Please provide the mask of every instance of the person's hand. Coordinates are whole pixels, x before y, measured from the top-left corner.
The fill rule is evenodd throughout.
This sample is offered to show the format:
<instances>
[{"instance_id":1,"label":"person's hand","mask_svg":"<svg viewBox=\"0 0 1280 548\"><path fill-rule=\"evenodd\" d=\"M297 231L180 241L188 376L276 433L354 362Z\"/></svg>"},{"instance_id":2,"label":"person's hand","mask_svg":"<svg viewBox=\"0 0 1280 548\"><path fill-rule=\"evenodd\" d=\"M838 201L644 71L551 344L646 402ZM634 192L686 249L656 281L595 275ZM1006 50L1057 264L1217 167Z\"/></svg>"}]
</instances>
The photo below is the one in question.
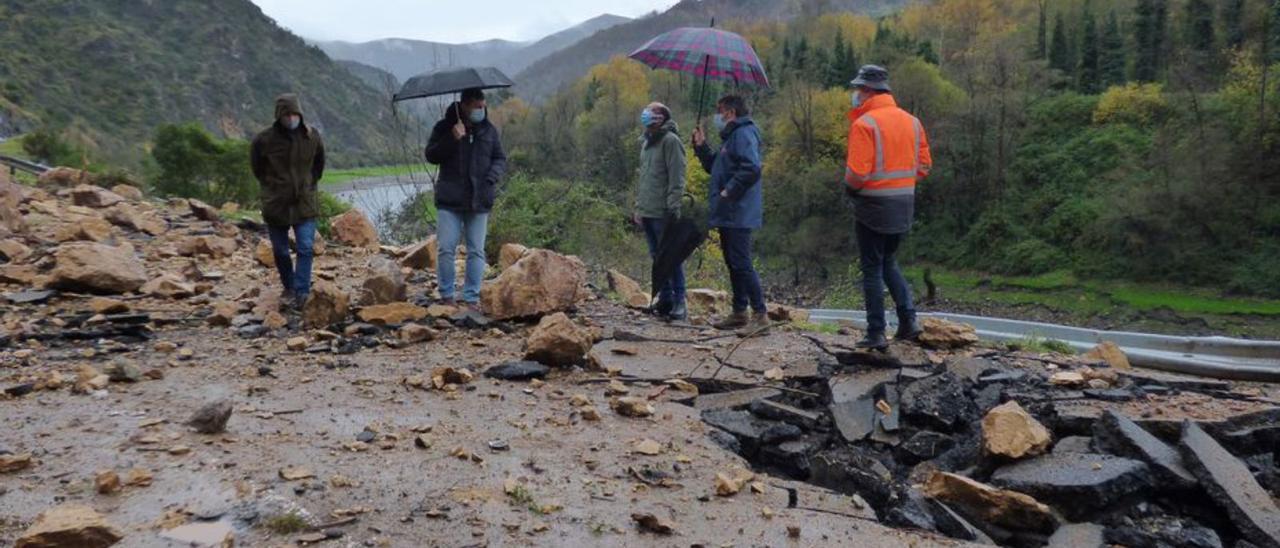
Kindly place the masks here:
<instances>
[{"instance_id":1,"label":"person's hand","mask_svg":"<svg viewBox=\"0 0 1280 548\"><path fill-rule=\"evenodd\" d=\"M723 198L729 198L729 194L727 189L725 189L720 192L720 196Z\"/></svg>"},{"instance_id":2,"label":"person's hand","mask_svg":"<svg viewBox=\"0 0 1280 548\"><path fill-rule=\"evenodd\" d=\"M638 212L634 212L632 216L632 222L636 225L638 226L642 225L642 219L639 213Z\"/></svg>"},{"instance_id":3,"label":"person's hand","mask_svg":"<svg viewBox=\"0 0 1280 548\"><path fill-rule=\"evenodd\" d=\"M695 147L700 147L704 145L706 141L705 133L700 125L693 130L692 135L692 140Z\"/></svg>"},{"instance_id":4,"label":"person's hand","mask_svg":"<svg viewBox=\"0 0 1280 548\"><path fill-rule=\"evenodd\" d=\"M452 132L455 140L462 140L466 135L466 128L464 124L460 121L452 127Z\"/></svg>"}]
</instances>

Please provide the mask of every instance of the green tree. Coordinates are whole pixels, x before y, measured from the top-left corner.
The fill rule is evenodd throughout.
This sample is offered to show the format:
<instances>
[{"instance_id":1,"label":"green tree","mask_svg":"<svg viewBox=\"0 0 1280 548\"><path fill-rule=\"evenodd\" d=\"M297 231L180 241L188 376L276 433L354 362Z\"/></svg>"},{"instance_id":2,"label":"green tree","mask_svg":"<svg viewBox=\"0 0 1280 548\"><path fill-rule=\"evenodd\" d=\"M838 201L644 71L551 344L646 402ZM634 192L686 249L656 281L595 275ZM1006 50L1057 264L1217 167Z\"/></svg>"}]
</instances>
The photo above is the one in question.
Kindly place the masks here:
<instances>
[{"instance_id":1,"label":"green tree","mask_svg":"<svg viewBox=\"0 0 1280 548\"><path fill-rule=\"evenodd\" d=\"M257 203L259 187L251 171L249 160L249 143L242 140L216 138L196 122L180 125L162 125L156 131L151 154L159 171L152 181L152 188L163 195L196 198L217 206L229 201L234 201L242 205L253 205Z\"/></svg>"},{"instance_id":2,"label":"green tree","mask_svg":"<svg viewBox=\"0 0 1280 548\"><path fill-rule=\"evenodd\" d=\"M1060 11L1056 16L1051 47L1049 53L1049 66L1065 73L1070 73L1072 66L1069 47L1067 39L1064 18Z\"/></svg>"},{"instance_id":3,"label":"green tree","mask_svg":"<svg viewBox=\"0 0 1280 548\"><path fill-rule=\"evenodd\" d=\"M1161 76L1164 59L1166 23L1166 11L1164 0L1138 0L1135 10L1135 43L1136 53L1134 69L1134 80L1149 82L1155 81Z\"/></svg>"},{"instance_id":4,"label":"green tree","mask_svg":"<svg viewBox=\"0 0 1280 548\"><path fill-rule=\"evenodd\" d=\"M1035 54L1035 59L1044 60L1047 58L1047 0L1039 0L1038 5L1038 15L1037 40Z\"/></svg>"},{"instance_id":5,"label":"green tree","mask_svg":"<svg viewBox=\"0 0 1280 548\"><path fill-rule=\"evenodd\" d=\"M1088 94L1098 93L1103 88L1100 63L1100 47L1095 19L1087 3L1083 15L1083 29L1081 45L1081 53L1078 71L1078 89L1082 92Z\"/></svg>"},{"instance_id":6,"label":"green tree","mask_svg":"<svg viewBox=\"0 0 1280 548\"><path fill-rule=\"evenodd\" d=\"M1215 43L1214 28L1214 14L1212 8L1207 0L1188 0L1184 6L1183 25L1183 40L1186 45L1196 52L1204 54L1211 51Z\"/></svg>"},{"instance_id":7,"label":"green tree","mask_svg":"<svg viewBox=\"0 0 1280 548\"><path fill-rule=\"evenodd\" d=\"M1100 49L1099 66L1101 80L1104 88L1125 83L1126 51L1124 45L1124 41L1115 12L1111 12L1108 17L1107 23L1102 36Z\"/></svg>"},{"instance_id":8,"label":"green tree","mask_svg":"<svg viewBox=\"0 0 1280 548\"><path fill-rule=\"evenodd\" d=\"M1240 48L1243 44L1245 39L1245 35L1243 23L1245 4L1245 0L1224 0L1222 8L1222 16L1223 37L1226 47L1234 49Z\"/></svg>"}]
</instances>

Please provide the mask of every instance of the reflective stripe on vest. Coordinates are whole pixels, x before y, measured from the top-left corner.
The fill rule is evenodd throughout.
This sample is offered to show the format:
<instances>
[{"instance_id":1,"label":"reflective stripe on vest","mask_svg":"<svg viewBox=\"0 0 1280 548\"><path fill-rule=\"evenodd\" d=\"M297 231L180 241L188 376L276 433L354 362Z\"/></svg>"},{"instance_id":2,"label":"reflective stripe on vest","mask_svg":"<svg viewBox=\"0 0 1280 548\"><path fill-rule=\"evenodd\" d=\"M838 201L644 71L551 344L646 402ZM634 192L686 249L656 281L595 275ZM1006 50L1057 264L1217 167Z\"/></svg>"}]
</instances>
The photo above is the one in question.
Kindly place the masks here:
<instances>
[{"instance_id":1,"label":"reflective stripe on vest","mask_svg":"<svg viewBox=\"0 0 1280 548\"><path fill-rule=\"evenodd\" d=\"M912 117L915 147L913 167L909 170L886 171L885 167L883 137L879 125L871 114L867 113L860 118L872 130L875 149L875 162L873 171L862 179L868 183L880 181L910 179L913 184L921 169L921 156L923 129L917 118ZM869 191L865 189L861 192L865 195L877 195ZM852 172L846 168L847 174Z\"/></svg>"}]
</instances>

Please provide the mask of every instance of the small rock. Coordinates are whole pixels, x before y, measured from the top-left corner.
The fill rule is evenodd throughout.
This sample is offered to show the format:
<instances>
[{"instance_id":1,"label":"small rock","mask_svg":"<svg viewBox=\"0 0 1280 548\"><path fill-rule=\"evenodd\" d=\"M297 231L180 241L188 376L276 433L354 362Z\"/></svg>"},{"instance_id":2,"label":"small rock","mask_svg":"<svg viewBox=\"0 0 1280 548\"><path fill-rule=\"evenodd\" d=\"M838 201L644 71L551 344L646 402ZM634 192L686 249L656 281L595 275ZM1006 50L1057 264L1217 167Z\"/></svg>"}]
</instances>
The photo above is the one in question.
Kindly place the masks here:
<instances>
[{"instance_id":1,"label":"small rock","mask_svg":"<svg viewBox=\"0 0 1280 548\"><path fill-rule=\"evenodd\" d=\"M121 487L121 481L119 476L114 470L105 470L98 473L95 477L95 491L99 494L113 494L119 491Z\"/></svg>"},{"instance_id":2,"label":"small rock","mask_svg":"<svg viewBox=\"0 0 1280 548\"><path fill-rule=\"evenodd\" d=\"M306 479L314 478L315 474L305 467L284 467L279 470L279 477L287 481L296 481Z\"/></svg>"},{"instance_id":3,"label":"small rock","mask_svg":"<svg viewBox=\"0 0 1280 548\"><path fill-rule=\"evenodd\" d=\"M543 378L549 373L550 368L540 363L533 361L515 361L492 367L484 371L484 376L491 378L502 380L526 380L538 378Z\"/></svg>"},{"instance_id":4,"label":"small rock","mask_svg":"<svg viewBox=\"0 0 1280 548\"><path fill-rule=\"evenodd\" d=\"M662 447L660 443L651 439L644 439L634 445L633 452L645 455L654 456L659 455L662 451Z\"/></svg>"},{"instance_id":5,"label":"small rock","mask_svg":"<svg viewBox=\"0 0 1280 548\"><path fill-rule=\"evenodd\" d=\"M224 522L201 522L185 524L162 532L161 537L174 541L184 546L218 548L228 548L235 545L235 532L231 525Z\"/></svg>"},{"instance_id":6,"label":"small rock","mask_svg":"<svg viewBox=\"0 0 1280 548\"><path fill-rule=\"evenodd\" d=\"M1058 386L1080 386L1085 384L1086 380L1081 372L1071 371L1060 371L1050 376L1049 383Z\"/></svg>"},{"instance_id":7,"label":"small rock","mask_svg":"<svg viewBox=\"0 0 1280 548\"><path fill-rule=\"evenodd\" d=\"M409 344L431 341L438 337L438 332L430 327L418 324L406 324L397 331L397 336L400 341Z\"/></svg>"},{"instance_id":8,"label":"small rock","mask_svg":"<svg viewBox=\"0 0 1280 548\"><path fill-rule=\"evenodd\" d=\"M624 397L615 399L610 402L610 407L618 414L623 416L639 418L647 417L653 415L654 409L649 403L647 399L638 397Z\"/></svg>"},{"instance_id":9,"label":"small rock","mask_svg":"<svg viewBox=\"0 0 1280 548\"><path fill-rule=\"evenodd\" d=\"M324 328L346 319L349 311L349 296L335 285L327 281L321 280L314 285L311 293L303 309L302 317L304 326L311 328Z\"/></svg>"},{"instance_id":10,"label":"small rock","mask_svg":"<svg viewBox=\"0 0 1280 548\"><path fill-rule=\"evenodd\" d=\"M230 400L220 400L204 406L194 413L192 417L188 420L187 424L195 428L198 433L205 434L216 434L224 432L233 410Z\"/></svg>"},{"instance_id":11,"label":"small rock","mask_svg":"<svg viewBox=\"0 0 1280 548\"><path fill-rule=\"evenodd\" d=\"M946 349L959 348L975 344L979 341L975 328L970 325L953 322L939 318L927 317L920 321L923 332L919 338L920 343L931 348Z\"/></svg>"},{"instance_id":12,"label":"small rock","mask_svg":"<svg viewBox=\"0 0 1280 548\"><path fill-rule=\"evenodd\" d=\"M632 308L641 309L648 308L651 302L651 296L645 292L639 283L616 270L611 269L607 273L606 278L609 288L621 298L626 305Z\"/></svg>"},{"instance_id":13,"label":"small rock","mask_svg":"<svg viewBox=\"0 0 1280 548\"><path fill-rule=\"evenodd\" d=\"M998 489L959 475L943 472L933 472L925 486L925 494L930 497L952 503L976 518L994 525L1016 530L1029 530L1044 534L1052 533L1059 524L1050 508L1026 494Z\"/></svg>"},{"instance_id":14,"label":"small rock","mask_svg":"<svg viewBox=\"0 0 1280 548\"><path fill-rule=\"evenodd\" d=\"M362 308L357 315L360 320L375 325L396 325L411 321L418 321L427 317L427 309L407 302L395 302L393 303L370 306Z\"/></svg>"},{"instance_id":15,"label":"small rock","mask_svg":"<svg viewBox=\"0 0 1280 548\"><path fill-rule=\"evenodd\" d=\"M288 350L297 352L305 350L309 344L309 341L304 337L294 337L286 340L286 347Z\"/></svg>"},{"instance_id":16,"label":"small rock","mask_svg":"<svg viewBox=\"0 0 1280 548\"><path fill-rule=\"evenodd\" d=\"M78 504L65 504L47 510L39 515L31 526L17 540L14 548L46 548L50 547L101 548L110 546L120 541L123 537L121 531L109 523L99 514L90 507Z\"/></svg>"},{"instance_id":17,"label":"small rock","mask_svg":"<svg viewBox=\"0 0 1280 548\"><path fill-rule=\"evenodd\" d=\"M144 379L144 375L141 369L134 363L127 360L121 359L115 361L106 368L105 372L111 381L133 383L138 382Z\"/></svg>"},{"instance_id":18,"label":"small rock","mask_svg":"<svg viewBox=\"0 0 1280 548\"><path fill-rule=\"evenodd\" d=\"M14 455L0 454L0 473L11 473L23 470L31 466L32 462L32 454L28 453Z\"/></svg>"},{"instance_id":19,"label":"small rock","mask_svg":"<svg viewBox=\"0 0 1280 548\"><path fill-rule=\"evenodd\" d=\"M662 519L650 513L634 513L630 516L641 530L660 535L671 535L675 533L675 527L671 522Z\"/></svg>"},{"instance_id":20,"label":"small rock","mask_svg":"<svg viewBox=\"0 0 1280 548\"><path fill-rule=\"evenodd\" d=\"M755 474L741 467L736 467L729 472L717 472L714 479L715 495L725 497L736 495L749 481L755 478Z\"/></svg>"},{"instance_id":21,"label":"small rock","mask_svg":"<svg viewBox=\"0 0 1280 548\"><path fill-rule=\"evenodd\" d=\"M1111 368L1119 370L1127 370L1131 369L1131 365L1126 355L1123 351L1116 343L1109 341L1104 341L1082 356L1085 359L1102 361L1108 364Z\"/></svg>"},{"instance_id":22,"label":"small rock","mask_svg":"<svg viewBox=\"0 0 1280 548\"><path fill-rule=\"evenodd\" d=\"M526 341L526 358L554 367L570 366L581 362L594 343L590 333L576 325L564 313L556 313L542 319Z\"/></svg>"}]
</instances>

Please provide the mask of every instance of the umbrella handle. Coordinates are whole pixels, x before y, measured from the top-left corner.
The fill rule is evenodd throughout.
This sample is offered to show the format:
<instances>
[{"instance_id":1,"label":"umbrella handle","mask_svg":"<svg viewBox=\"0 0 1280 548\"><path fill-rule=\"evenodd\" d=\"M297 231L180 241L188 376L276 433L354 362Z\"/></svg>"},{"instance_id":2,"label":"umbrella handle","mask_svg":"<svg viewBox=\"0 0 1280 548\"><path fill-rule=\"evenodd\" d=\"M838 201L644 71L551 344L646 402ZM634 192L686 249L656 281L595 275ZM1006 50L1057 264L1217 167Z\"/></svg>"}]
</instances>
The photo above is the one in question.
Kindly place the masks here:
<instances>
[{"instance_id":1,"label":"umbrella handle","mask_svg":"<svg viewBox=\"0 0 1280 548\"><path fill-rule=\"evenodd\" d=\"M704 55L704 61L703 74L698 104L698 108L695 128L701 127L701 122L703 114L707 78L707 74L709 69L709 63L710 57L708 53L707 55ZM715 18L713 17L710 22L709 28L715 28Z\"/></svg>"}]
</instances>

